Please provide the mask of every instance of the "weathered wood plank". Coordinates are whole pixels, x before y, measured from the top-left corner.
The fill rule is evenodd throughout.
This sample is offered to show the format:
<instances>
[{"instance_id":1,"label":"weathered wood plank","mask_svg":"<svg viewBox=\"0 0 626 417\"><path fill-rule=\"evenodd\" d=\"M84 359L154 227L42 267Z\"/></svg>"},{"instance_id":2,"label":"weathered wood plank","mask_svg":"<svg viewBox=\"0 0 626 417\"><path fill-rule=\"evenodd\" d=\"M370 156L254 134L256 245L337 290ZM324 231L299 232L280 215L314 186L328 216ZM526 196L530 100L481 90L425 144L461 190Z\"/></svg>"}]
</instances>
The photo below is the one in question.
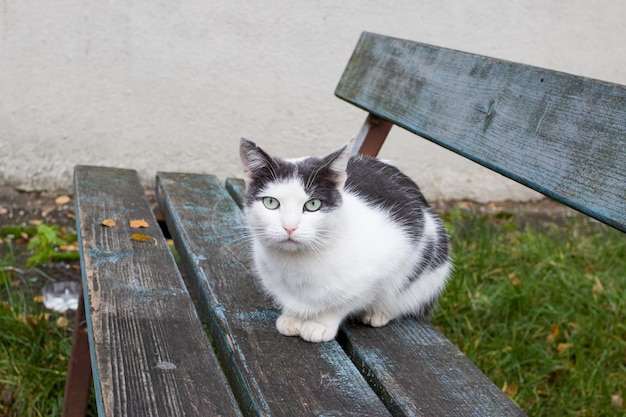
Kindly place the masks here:
<instances>
[{"instance_id":1,"label":"weathered wood plank","mask_svg":"<svg viewBox=\"0 0 626 417\"><path fill-rule=\"evenodd\" d=\"M360 371L394 416L525 416L523 412L496 386L454 345L428 323L407 318L391 322L385 327L376 329L349 322L342 325L338 340ZM242 180L228 179L226 183L237 184L229 189L235 201L244 199L245 187Z\"/></svg>"},{"instance_id":2,"label":"weathered wood plank","mask_svg":"<svg viewBox=\"0 0 626 417\"><path fill-rule=\"evenodd\" d=\"M245 183L243 179L227 178L225 182L225 187L228 192L239 207L243 210L244 203Z\"/></svg>"},{"instance_id":3,"label":"weathered wood plank","mask_svg":"<svg viewBox=\"0 0 626 417\"><path fill-rule=\"evenodd\" d=\"M351 416L374 416L389 415L387 410L356 369L337 342L310 344L296 337L282 337L275 328L276 309L261 292L252 272L250 251L242 212L216 177L189 174L159 173L157 177L157 195L168 226L189 276L196 286L195 290L222 363L244 411L250 415L297 416L318 415Z\"/></svg>"},{"instance_id":4,"label":"weathered wood plank","mask_svg":"<svg viewBox=\"0 0 626 417\"><path fill-rule=\"evenodd\" d=\"M337 96L374 114L451 150L623 231L626 227L626 86L586 78L369 33L363 33L335 91Z\"/></svg>"},{"instance_id":5,"label":"weathered wood plank","mask_svg":"<svg viewBox=\"0 0 626 417\"><path fill-rule=\"evenodd\" d=\"M460 351L430 324L407 318L391 322L386 327L373 329L359 324L348 323L342 326L340 341L348 353L394 415L403 416L452 416L465 417L504 416L524 416L525 414Z\"/></svg>"},{"instance_id":6,"label":"weathered wood plank","mask_svg":"<svg viewBox=\"0 0 626 417\"><path fill-rule=\"evenodd\" d=\"M156 222L135 171L95 167L79 166L75 168L74 189L83 278L93 370L99 414L103 416L194 416L217 415L240 416L241 412L228 386L165 240ZM146 219L151 227L138 230L129 228L129 220ZM130 235L137 232L152 237L147 241L132 241ZM105 227L100 224L104 219L115 219L116 227Z\"/></svg>"}]
</instances>

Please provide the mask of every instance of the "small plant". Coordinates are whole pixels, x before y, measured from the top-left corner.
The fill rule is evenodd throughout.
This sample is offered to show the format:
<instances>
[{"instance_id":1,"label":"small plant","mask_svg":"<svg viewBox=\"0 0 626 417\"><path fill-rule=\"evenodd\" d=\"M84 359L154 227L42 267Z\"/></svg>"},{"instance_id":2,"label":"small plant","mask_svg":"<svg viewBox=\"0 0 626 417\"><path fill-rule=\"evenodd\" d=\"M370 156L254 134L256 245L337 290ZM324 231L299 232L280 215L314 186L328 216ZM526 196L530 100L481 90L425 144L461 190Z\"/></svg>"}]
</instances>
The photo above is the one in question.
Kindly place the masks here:
<instances>
[{"instance_id":1,"label":"small plant","mask_svg":"<svg viewBox=\"0 0 626 417\"><path fill-rule=\"evenodd\" d=\"M27 260L27 267L31 267L43 265L52 262L71 261L78 260L79 256L75 247L70 245L76 242L76 235L67 233L65 230L58 226L45 224L41 224L36 227L36 234L29 240L28 249L34 252Z\"/></svg>"}]
</instances>

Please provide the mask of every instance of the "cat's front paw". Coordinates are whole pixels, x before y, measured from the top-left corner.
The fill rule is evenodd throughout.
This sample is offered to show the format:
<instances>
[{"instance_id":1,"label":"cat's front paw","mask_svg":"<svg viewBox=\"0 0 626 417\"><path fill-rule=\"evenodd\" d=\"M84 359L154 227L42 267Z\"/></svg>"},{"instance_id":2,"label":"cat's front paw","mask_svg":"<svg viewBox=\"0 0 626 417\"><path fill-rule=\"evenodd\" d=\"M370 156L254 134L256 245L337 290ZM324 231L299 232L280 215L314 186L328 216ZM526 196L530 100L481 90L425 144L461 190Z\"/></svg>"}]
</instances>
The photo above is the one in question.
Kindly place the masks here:
<instances>
[{"instance_id":1,"label":"cat's front paw","mask_svg":"<svg viewBox=\"0 0 626 417\"><path fill-rule=\"evenodd\" d=\"M296 317L284 314L283 314L278 317L276 324L276 328L282 335L289 336L298 336L303 322L302 320Z\"/></svg>"},{"instance_id":2,"label":"cat's front paw","mask_svg":"<svg viewBox=\"0 0 626 417\"><path fill-rule=\"evenodd\" d=\"M300 330L300 337L306 341L316 343L321 342L325 342L333 340L337 334L338 328L337 326L332 327L322 323L314 321L304 321Z\"/></svg>"},{"instance_id":3,"label":"cat's front paw","mask_svg":"<svg viewBox=\"0 0 626 417\"><path fill-rule=\"evenodd\" d=\"M361 316L361 320L363 324L369 325L373 327L383 327L392 319L385 314L381 312L366 312Z\"/></svg>"}]
</instances>

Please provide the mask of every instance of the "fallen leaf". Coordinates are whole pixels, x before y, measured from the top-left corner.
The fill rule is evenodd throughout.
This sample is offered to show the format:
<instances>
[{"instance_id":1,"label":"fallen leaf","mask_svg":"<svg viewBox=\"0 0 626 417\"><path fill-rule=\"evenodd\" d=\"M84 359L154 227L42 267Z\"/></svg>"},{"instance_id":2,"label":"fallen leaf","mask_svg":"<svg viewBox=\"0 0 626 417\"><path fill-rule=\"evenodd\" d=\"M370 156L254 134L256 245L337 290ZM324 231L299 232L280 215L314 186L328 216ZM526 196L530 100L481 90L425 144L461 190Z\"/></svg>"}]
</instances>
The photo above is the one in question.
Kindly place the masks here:
<instances>
[{"instance_id":1,"label":"fallen leaf","mask_svg":"<svg viewBox=\"0 0 626 417\"><path fill-rule=\"evenodd\" d=\"M43 303L43 296L39 295L40 296L35 296L33 299L34 302L39 303Z\"/></svg>"},{"instance_id":2,"label":"fallen leaf","mask_svg":"<svg viewBox=\"0 0 626 417\"><path fill-rule=\"evenodd\" d=\"M155 246L157 243L156 239L153 237L146 235L138 233L133 233L130 238L132 239L132 240L145 242L146 241L154 241Z\"/></svg>"},{"instance_id":3,"label":"fallen leaf","mask_svg":"<svg viewBox=\"0 0 626 417\"><path fill-rule=\"evenodd\" d=\"M130 220L130 228L147 228L150 226L149 225L145 219L139 219L137 220Z\"/></svg>"},{"instance_id":4,"label":"fallen leaf","mask_svg":"<svg viewBox=\"0 0 626 417\"><path fill-rule=\"evenodd\" d=\"M115 227L116 225L115 221L112 219L107 219L105 220L104 220L100 223L102 226L111 227Z\"/></svg>"},{"instance_id":5,"label":"fallen leaf","mask_svg":"<svg viewBox=\"0 0 626 417\"><path fill-rule=\"evenodd\" d=\"M32 219L34 220L30 220L29 223L34 226L37 226L42 224L42 220L36 219Z\"/></svg>"},{"instance_id":6,"label":"fallen leaf","mask_svg":"<svg viewBox=\"0 0 626 417\"><path fill-rule=\"evenodd\" d=\"M569 343L558 343L557 348L558 353L560 354L564 354L569 348L573 347L573 344Z\"/></svg>"},{"instance_id":7,"label":"fallen leaf","mask_svg":"<svg viewBox=\"0 0 626 417\"><path fill-rule=\"evenodd\" d=\"M560 333L560 329L558 325L556 324L552 324L551 327L551 333L546 337L546 341L549 343L553 343L559 335Z\"/></svg>"},{"instance_id":8,"label":"fallen leaf","mask_svg":"<svg viewBox=\"0 0 626 417\"><path fill-rule=\"evenodd\" d=\"M504 386L503 384L502 390L509 398L513 398L518 393L519 389L519 385L514 383L509 384L505 381Z\"/></svg>"},{"instance_id":9,"label":"fallen leaf","mask_svg":"<svg viewBox=\"0 0 626 417\"><path fill-rule=\"evenodd\" d=\"M63 316L59 316L56 321L56 325L59 327L64 328L68 326L69 322L67 318Z\"/></svg>"},{"instance_id":10,"label":"fallen leaf","mask_svg":"<svg viewBox=\"0 0 626 417\"><path fill-rule=\"evenodd\" d=\"M68 245L60 245L59 248L60 250L65 251L77 251L79 250L77 241L75 243Z\"/></svg>"},{"instance_id":11,"label":"fallen leaf","mask_svg":"<svg viewBox=\"0 0 626 417\"><path fill-rule=\"evenodd\" d=\"M70 196L66 195L62 195L64 196L60 196L55 199L55 204L58 206L62 206L68 204L71 200Z\"/></svg>"},{"instance_id":12,"label":"fallen leaf","mask_svg":"<svg viewBox=\"0 0 626 417\"><path fill-rule=\"evenodd\" d=\"M521 281L521 280L517 275L517 274L513 272L508 275L509 280L510 280L512 285L515 286L516 286L520 285Z\"/></svg>"},{"instance_id":13,"label":"fallen leaf","mask_svg":"<svg viewBox=\"0 0 626 417\"><path fill-rule=\"evenodd\" d=\"M42 208L41 215L43 218L47 218L53 211L57 210L57 207L53 204L51 205L47 205L46 207Z\"/></svg>"},{"instance_id":14,"label":"fallen leaf","mask_svg":"<svg viewBox=\"0 0 626 417\"><path fill-rule=\"evenodd\" d=\"M592 291L595 294L602 294L604 290L604 288L602 283L597 277L596 279L596 284L593 286Z\"/></svg>"},{"instance_id":15,"label":"fallen leaf","mask_svg":"<svg viewBox=\"0 0 626 417\"><path fill-rule=\"evenodd\" d=\"M22 320L27 324L33 327L34 327L41 321L48 321L50 316L49 313L40 313L42 314L34 315L25 315L21 316Z\"/></svg>"}]
</instances>

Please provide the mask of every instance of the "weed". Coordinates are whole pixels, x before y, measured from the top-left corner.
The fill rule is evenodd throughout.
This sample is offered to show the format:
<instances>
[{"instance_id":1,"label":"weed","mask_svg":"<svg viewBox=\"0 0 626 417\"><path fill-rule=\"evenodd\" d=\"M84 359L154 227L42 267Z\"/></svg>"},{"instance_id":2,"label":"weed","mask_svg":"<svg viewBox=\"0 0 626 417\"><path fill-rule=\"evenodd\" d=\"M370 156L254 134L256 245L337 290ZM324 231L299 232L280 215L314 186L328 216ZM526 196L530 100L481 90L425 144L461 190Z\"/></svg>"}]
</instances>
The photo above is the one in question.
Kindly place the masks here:
<instances>
[{"instance_id":1,"label":"weed","mask_svg":"<svg viewBox=\"0 0 626 417\"><path fill-rule=\"evenodd\" d=\"M75 234L68 233L59 226L41 224L36 227L36 234L30 238L28 249L34 252L27 261L27 266L30 267L42 265L51 262L69 261L78 260L78 253L75 247L69 245L75 243L77 239Z\"/></svg>"}]
</instances>

